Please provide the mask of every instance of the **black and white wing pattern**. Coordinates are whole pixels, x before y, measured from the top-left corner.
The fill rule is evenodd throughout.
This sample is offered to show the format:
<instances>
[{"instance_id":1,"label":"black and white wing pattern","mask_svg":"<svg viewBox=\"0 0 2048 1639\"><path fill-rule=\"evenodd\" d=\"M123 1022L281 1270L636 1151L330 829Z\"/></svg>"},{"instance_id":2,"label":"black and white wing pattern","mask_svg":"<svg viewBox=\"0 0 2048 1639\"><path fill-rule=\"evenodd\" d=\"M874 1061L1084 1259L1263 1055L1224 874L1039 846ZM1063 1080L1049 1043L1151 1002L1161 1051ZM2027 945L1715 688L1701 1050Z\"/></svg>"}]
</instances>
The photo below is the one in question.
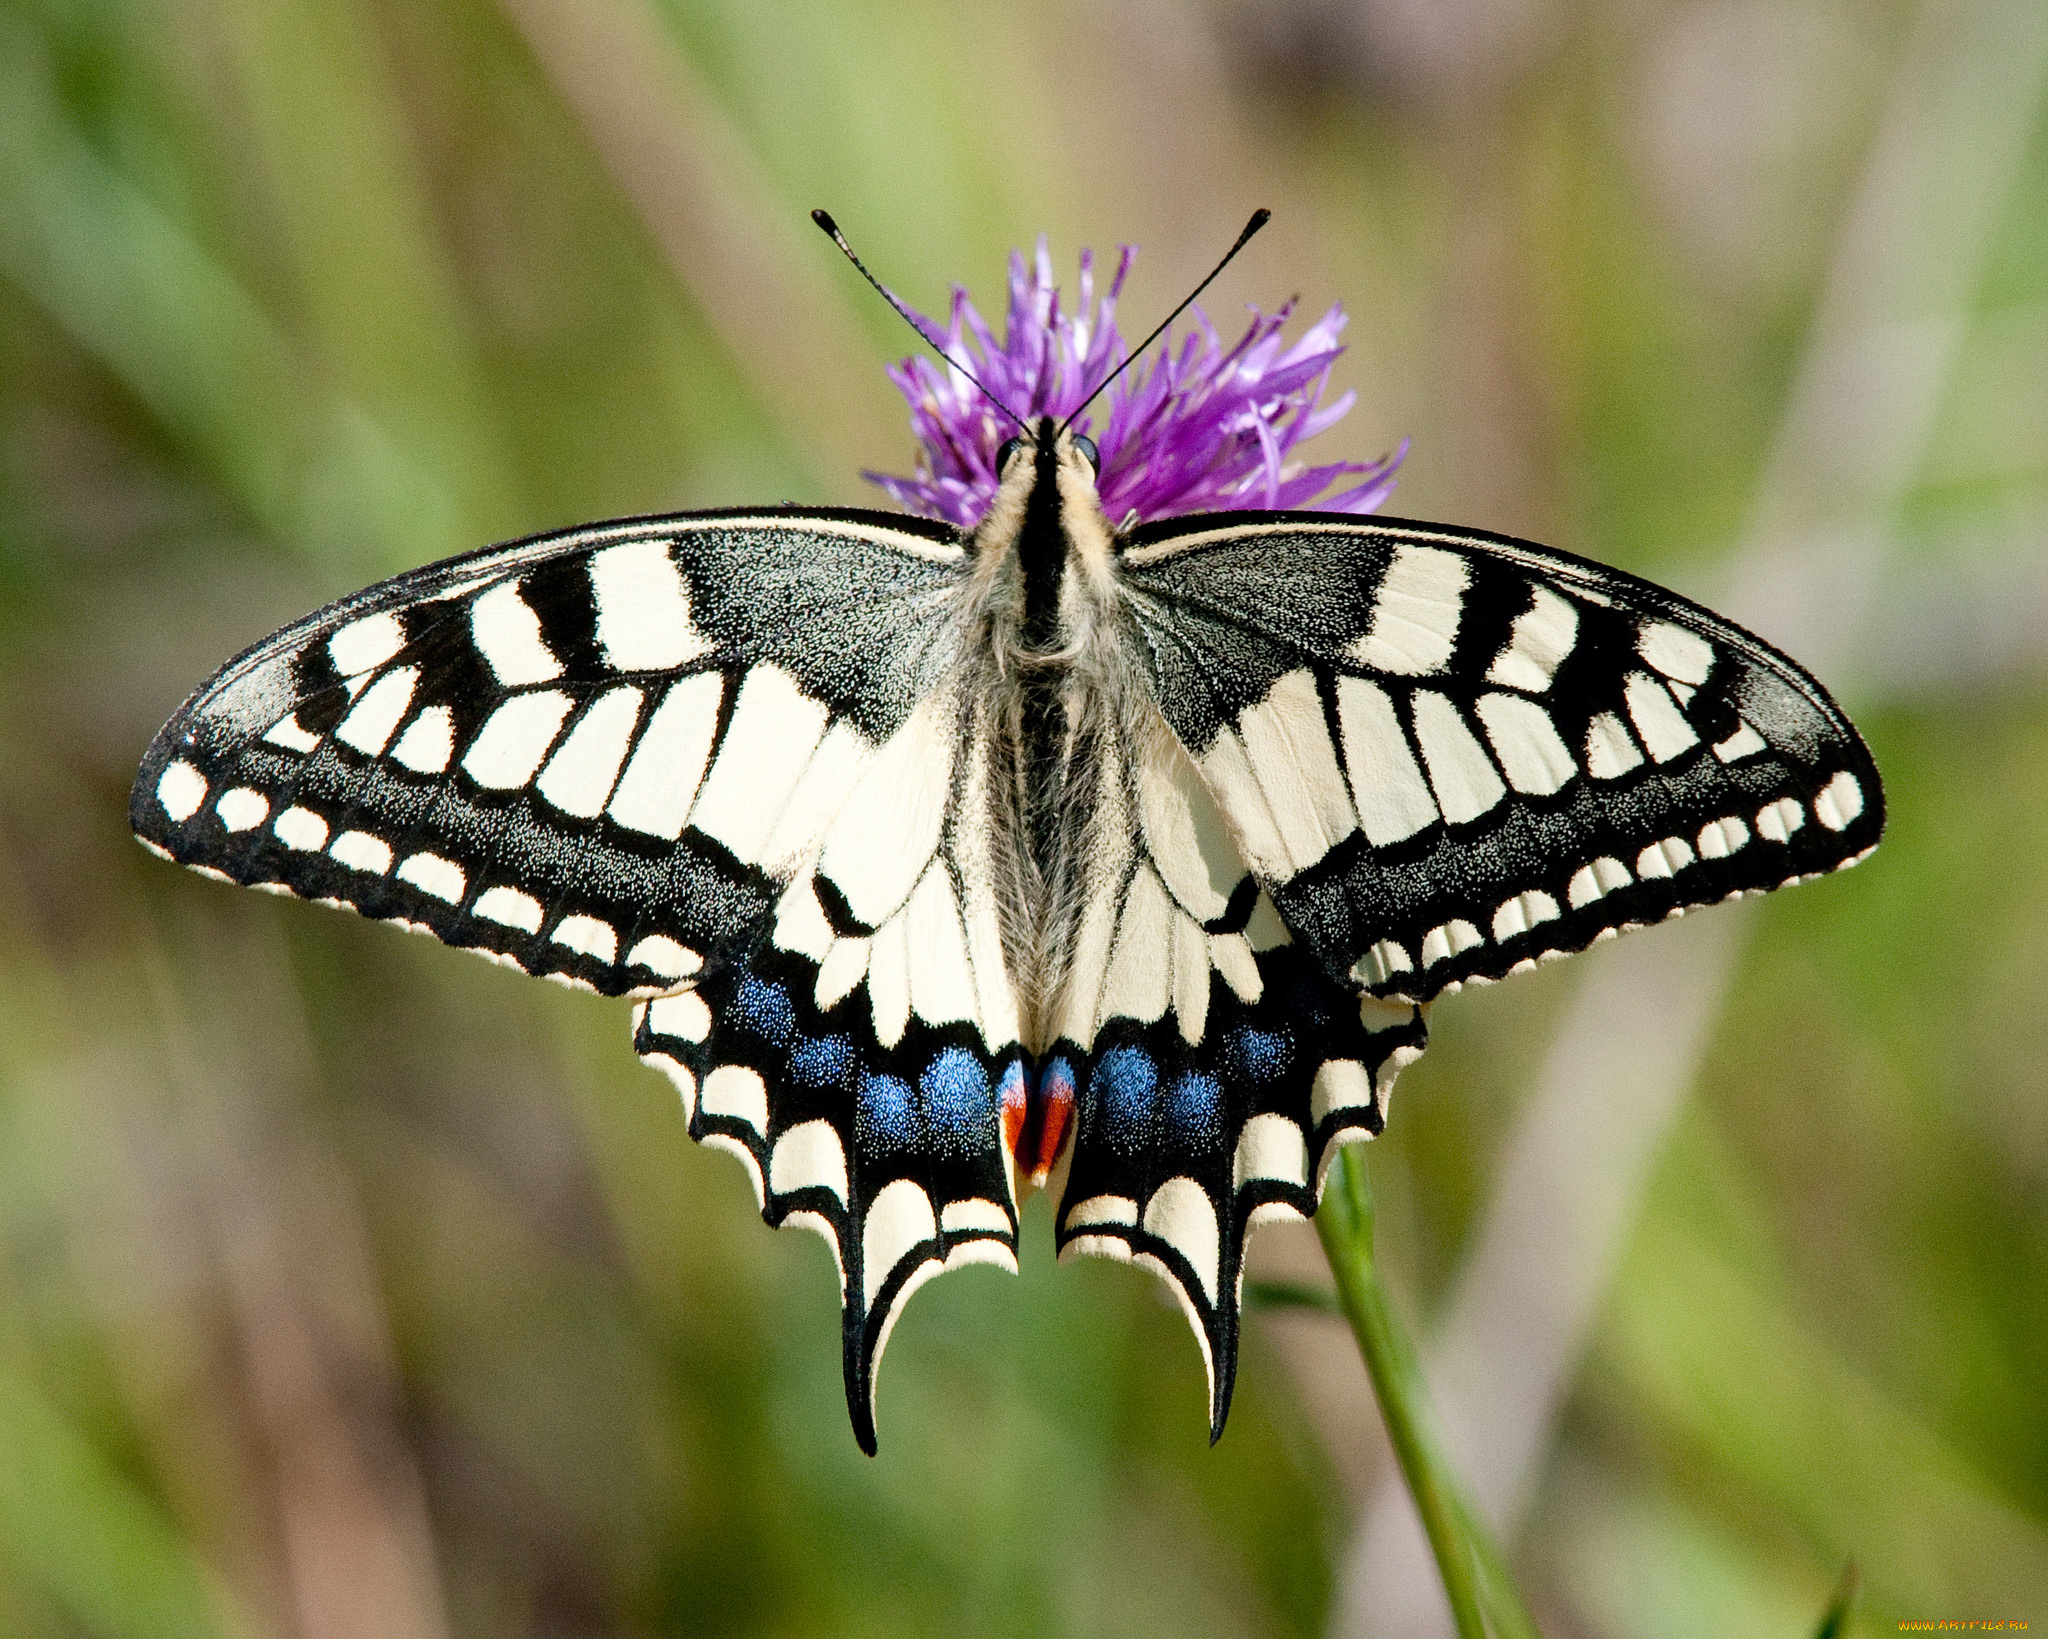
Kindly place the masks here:
<instances>
[{"instance_id":1,"label":"black and white wing pattern","mask_svg":"<svg viewBox=\"0 0 2048 1639\"><path fill-rule=\"evenodd\" d=\"M932 1275L974 1261L1016 1270L1019 1182L1011 1162L1024 1125L1033 1071L1020 1044L1017 999L1007 967L988 851L1000 821L990 811L988 739L953 678L927 696L861 775L774 907L771 930L752 952L687 991L646 1001L635 1010L636 1050L680 1087L694 1137L735 1153L746 1166L769 1223L806 1225L831 1244L842 1282L844 1371L850 1417L863 1450L875 1451L874 1382L880 1356L905 1301Z\"/></svg>"},{"instance_id":2,"label":"black and white wing pattern","mask_svg":"<svg viewBox=\"0 0 2048 1639\"><path fill-rule=\"evenodd\" d=\"M950 527L871 514L779 510L639 520L553 535L437 565L380 585L296 623L230 663L183 706L150 747L134 789L130 818L146 847L222 879L356 909L553 979L635 998L636 1048L680 1086L693 1136L742 1157L770 1223L801 1222L826 1233L843 1272L848 1395L861 1444L873 1450L872 1370L900 1304L935 1269L980 1258L1015 1267L1016 1196L1001 1144L1002 1109L1023 1103L1016 1017L986 886L987 794L953 682L963 547Z\"/></svg>"},{"instance_id":3,"label":"black and white wing pattern","mask_svg":"<svg viewBox=\"0 0 2048 1639\"><path fill-rule=\"evenodd\" d=\"M741 1159L766 1219L821 1232L841 1274L846 1393L857 1439L873 1452L875 1370L897 1315L925 1279L964 1262L1016 1267L1020 1202L1049 1189L1060 1251L1133 1259L1162 1275L1187 1308L1209 1370L1212 1437L1232 1397L1246 1240L1261 1221L1313 1214L1334 1146L1381 1130L1393 1077L1424 1048L1423 1002L1646 922L1853 863L1877 841L1883 796L1867 750L1816 682L1760 641L1660 589L1559 553L1469 531L1318 514L1198 515L1111 537L1094 496L1092 459L1045 418L975 532L880 513L760 510L626 521L540 537L401 576L299 622L235 659L183 706L147 752L130 807L149 848L222 879L356 909L561 982L634 998L635 1050L679 1088L692 1136Z\"/></svg>"},{"instance_id":4,"label":"black and white wing pattern","mask_svg":"<svg viewBox=\"0 0 2048 1639\"><path fill-rule=\"evenodd\" d=\"M1285 922L1331 977L1381 997L1424 1001L1468 983L1491 981L1626 929L1854 864L1876 844L1884 822L1881 783L1865 745L1822 688L1788 657L1706 610L1631 576L1523 542L1444 526L1332 515L1241 514L1182 518L1136 530L1119 556L1151 690Z\"/></svg>"},{"instance_id":5,"label":"black and white wing pattern","mask_svg":"<svg viewBox=\"0 0 2048 1639\"><path fill-rule=\"evenodd\" d=\"M160 854L235 882L340 905L607 995L666 992L741 955L758 939L783 880L952 658L948 599L961 573L957 532L909 518L880 528L874 515L768 511L636 520L550 535L437 564L368 589L297 622L230 662L178 710L147 751L130 803L137 836Z\"/></svg>"},{"instance_id":6,"label":"black and white wing pattern","mask_svg":"<svg viewBox=\"0 0 2048 1639\"><path fill-rule=\"evenodd\" d=\"M1212 1441L1221 1434L1234 1386L1245 1246L1259 1224L1314 1216L1328 1162L1341 1142L1379 1134L1395 1074L1423 1052L1427 1032L1418 1006L1360 995L1357 984L1332 977L1291 933L1249 865L1224 812L1157 710L1142 705L1090 760L1095 789L1075 794L1088 814L1091 874L1053 1049L1039 1082L1049 1103L1073 1102L1071 1147L1053 1183L1060 1254L1096 1254L1139 1263L1161 1276L1180 1300L1200 1344L1208 1376Z\"/></svg>"}]
</instances>

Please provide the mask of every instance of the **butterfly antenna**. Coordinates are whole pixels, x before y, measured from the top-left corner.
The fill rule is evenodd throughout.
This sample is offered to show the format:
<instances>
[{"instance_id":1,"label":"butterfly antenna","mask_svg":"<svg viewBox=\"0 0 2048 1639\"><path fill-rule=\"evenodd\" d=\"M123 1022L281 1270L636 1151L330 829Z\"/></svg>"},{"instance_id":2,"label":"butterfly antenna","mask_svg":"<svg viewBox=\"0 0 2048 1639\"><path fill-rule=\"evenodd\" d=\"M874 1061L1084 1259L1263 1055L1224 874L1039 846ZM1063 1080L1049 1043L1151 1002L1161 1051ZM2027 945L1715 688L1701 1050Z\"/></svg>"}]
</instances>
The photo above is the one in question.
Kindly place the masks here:
<instances>
[{"instance_id":1,"label":"butterfly antenna","mask_svg":"<svg viewBox=\"0 0 2048 1639\"><path fill-rule=\"evenodd\" d=\"M908 308L874 277L851 247L828 212L822 209L812 209L811 218L833 241L861 275L939 356L958 371L1028 436L1030 431L1026 422L948 352Z\"/></svg>"},{"instance_id":2,"label":"butterfly antenna","mask_svg":"<svg viewBox=\"0 0 2048 1639\"><path fill-rule=\"evenodd\" d=\"M1271 215L1270 209L1262 208L1256 210L1232 246L1215 267L1144 341L1128 353L1125 359L1062 424L1060 431L1065 432L1092 403L1162 335L1175 319L1190 306L1236 256L1250 239L1267 224Z\"/></svg>"}]
</instances>

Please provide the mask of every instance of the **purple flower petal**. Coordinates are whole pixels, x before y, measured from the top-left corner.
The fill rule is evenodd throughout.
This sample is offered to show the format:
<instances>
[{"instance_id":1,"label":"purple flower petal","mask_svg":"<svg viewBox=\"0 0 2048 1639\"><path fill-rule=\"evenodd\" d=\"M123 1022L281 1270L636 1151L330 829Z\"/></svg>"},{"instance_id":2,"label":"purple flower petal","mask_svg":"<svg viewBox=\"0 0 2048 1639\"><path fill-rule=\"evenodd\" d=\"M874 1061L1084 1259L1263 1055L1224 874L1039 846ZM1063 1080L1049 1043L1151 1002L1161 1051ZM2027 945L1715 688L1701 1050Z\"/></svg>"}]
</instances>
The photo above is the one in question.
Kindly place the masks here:
<instances>
[{"instance_id":1,"label":"purple flower petal","mask_svg":"<svg viewBox=\"0 0 2048 1639\"><path fill-rule=\"evenodd\" d=\"M1304 465L1292 458L1297 445L1334 425L1354 405L1355 393L1321 402L1347 316L1335 305L1283 352L1282 332L1294 309L1291 302L1272 314L1255 311L1244 335L1228 349L1198 306L1192 333L1167 338L1123 375L1075 426L1096 439L1102 460L1098 488L1111 524L1228 508L1374 510L1389 495L1407 443L1377 462ZM1064 313L1043 236L1032 257L1010 256L1005 334L1000 342L961 286L955 288L947 325L923 321L996 397L1025 417L1068 417L1126 357L1127 346L1115 323L1116 305L1137 252L1123 245L1106 291L1097 296L1093 252L1081 252L1078 309ZM994 454L1016 429L958 369L919 355L891 367L887 375L909 401L913 431L921 446L916 475L863 474L905 509L970 528L982 518L998 487ZM1360 482L1325 494L1349 477Z\"/></svg>"}]
</instances>

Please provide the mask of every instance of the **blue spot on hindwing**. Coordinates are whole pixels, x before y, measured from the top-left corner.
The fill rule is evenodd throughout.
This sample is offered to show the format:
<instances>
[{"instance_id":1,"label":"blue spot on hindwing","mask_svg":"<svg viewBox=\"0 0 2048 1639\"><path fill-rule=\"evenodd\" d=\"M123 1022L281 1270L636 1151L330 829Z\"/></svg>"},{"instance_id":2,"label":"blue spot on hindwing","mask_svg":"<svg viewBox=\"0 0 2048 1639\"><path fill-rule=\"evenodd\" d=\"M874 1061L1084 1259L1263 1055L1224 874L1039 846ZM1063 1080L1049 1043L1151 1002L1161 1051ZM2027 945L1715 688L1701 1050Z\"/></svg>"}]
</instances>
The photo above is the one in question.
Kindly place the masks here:
<instances>
[{"instance_id":1,"label":"blue spot on hindwing","mask_svg":"<svg viewBox=\"0 0 2048 1639\"><path fill-rule=\"evenodd\" d=\"M1103 1053L1094 1067L1091 1088L1095 1109L1107 1139L1121 1148L1143 1143L1155 1125L1154 1096L1157 1085L1157 1069L1151 1054L1139 1046L1122 1046Z\"/></svg>"},{"instance_id":2,"label":"blue spot on hindwing","mask_svg":"<svg viewBox=\"0 0 2048 1639\"><path fill-rule=\"evenodd\" d=\"M1234 1078L1250 1082L1267 1082L1284 1073L1293 1057L1293 1043L1289 1036L1278 1033L1247 1029L1236 1033L1226 1041L1226 1052Z\"/></svg>"},{"instance_id":3,"label":"blue spot on hindwing","mask_svg":"<svg viewBox=\"0 0 2048 1639\"><path fill-rule=\"evenodd\" d=\"M929 1120L937 1135L943 1135L953 1147L964 1147L986 1138L993 1113L987 1074L975 1056L961 1047L949 1047L940 1052L925 1069L920 1083Z\"/></svg>"},{"instance_id":4,"label":"blue spot on hindwing","mask_svg":"<svg viewBox=\"0 0 2048 1639\"><path fill-rule=\"evenodd\" d=\"M729 1016L738 1026L767 1041L778 1045L787 1041L795 1030L794 1011L787 992L780 983L767 983L750 974L741 979L730 1005Z\"/></svg>"},{"instance_id":5,"label":"blue spot on hindwing","mask_svg":"<svg viewBox=\"0 0 2048 1639\"><path fill-rule=\"evenodd\" d=\"M802 1039L792 1048L789 1058L789 1073L793 1082L809 1089L822 1089L843 1086L852 1062L851 1043L847 1037L835 1036Z\"/></svg>"},{"instance_id":6,"label":"blue spot on hindwing","mask_svg":"<svg viewBox=\"0 0 2048 1639\"><path fill-rule=\"evenodd\" d=\"M1223 1111L1222 1089L1214 1078L1206 1074L1191 1071L1180 1076L1169 1085L1162 1101L1162 1114L1176 1143L1192 1147L1213 1146L1221 1137Z\"/></svg>"},{"instance_id":7,"label":"blue spot on hindwing","mask_svg":"<svg viewBox=\"0 0 2048 1639\"><path fill-rule=\"evenodd\" d=\"M866 1074L861 1079L856 1109L855 1132L856 1145L864 1149L895 1149L909 1146L916 1139L916 1128L913 1090L906 1081L891 1075Z\"/></svg>"}]
</instances>

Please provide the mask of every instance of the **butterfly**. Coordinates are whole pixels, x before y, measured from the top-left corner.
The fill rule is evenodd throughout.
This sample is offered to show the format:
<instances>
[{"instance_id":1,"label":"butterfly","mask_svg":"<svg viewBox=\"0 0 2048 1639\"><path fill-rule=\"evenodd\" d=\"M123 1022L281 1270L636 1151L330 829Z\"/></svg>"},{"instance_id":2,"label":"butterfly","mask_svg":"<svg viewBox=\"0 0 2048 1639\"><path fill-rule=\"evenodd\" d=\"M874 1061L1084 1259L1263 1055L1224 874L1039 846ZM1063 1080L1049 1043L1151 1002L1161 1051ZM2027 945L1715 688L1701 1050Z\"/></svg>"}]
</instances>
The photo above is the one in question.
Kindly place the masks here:
<instances>
[{"instance_id":1,"label":"butterfly","mask_svg":"<svg viewBox=\"0 0 2048 1639\"><path fill-rule=\"evenodd\" d=\"M631 519L541 535L406 573L307 616L229 662L178 710L143 758L130 815L146 848L214 877L360 911L543 977L633 1001L634 1050L678 1088L691 1135L744 1164L766 1220L820 1232L839 1267L845 1388L856 1440L873 1453L875 1369L904 1302L932 1275L969 1262L1016 1269L1021 1205L1046 1191L1059 1252L1129 1259L1161 1275L1190 1318L1207 1369L1212 1440L1232 1399L1246 1243L1258 1224L1311 1216L1337 1146L1381 1132L1394 1076L1424 1050L1426 1004L1688 910L1830 872L1864 858L1883 829L1882 785L1866 746L1818 682L1764 642L1667 590L1565 553L1475 530L1343 513L1227 511L1113 527L1099 504L1095 445L1046 415L1003 446L993 502L974 528L873 511L778 506Z\"/></svg>"}]
</instances>

